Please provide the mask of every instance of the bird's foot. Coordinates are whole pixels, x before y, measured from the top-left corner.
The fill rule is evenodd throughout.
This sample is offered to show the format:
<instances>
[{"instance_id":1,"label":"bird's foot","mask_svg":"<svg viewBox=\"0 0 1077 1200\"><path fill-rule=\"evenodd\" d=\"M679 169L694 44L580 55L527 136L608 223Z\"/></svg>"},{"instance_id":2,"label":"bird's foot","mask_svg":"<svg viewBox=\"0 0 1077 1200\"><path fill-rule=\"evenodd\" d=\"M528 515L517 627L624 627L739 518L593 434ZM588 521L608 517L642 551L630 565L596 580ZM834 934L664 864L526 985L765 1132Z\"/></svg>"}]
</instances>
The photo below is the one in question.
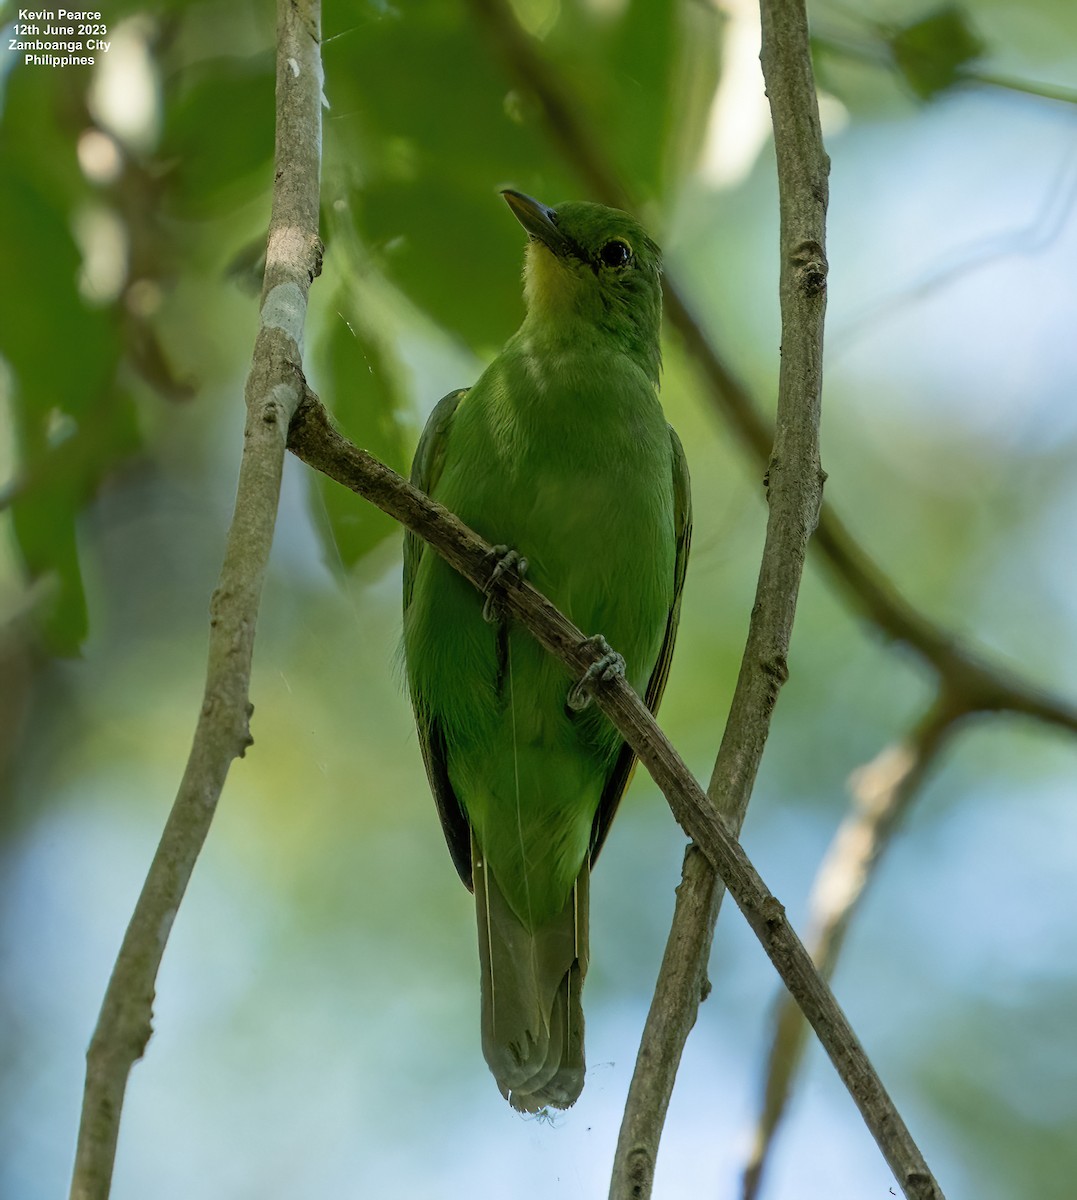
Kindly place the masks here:
<instances>
[{"instance_id":1,"label":"bird's foot","mask_svg":"<svg viewBox=\"0 0 1077 1200\"><path fill-rule=\"evenodd\" d=\"M603 656L590 665L576 684L570 689L567 700L568 707L575 711L581 711L591 703L592 697L589 689L597 684L609 682L619 676L625 676L625 659L611 648L602 635L596 635L587 639L587 644Z\"/></svg>"},{"instance_id":2,"label":"bird's foot","mask_svg":"<svg viewBox=\"0 0 1077 1200\"><path fill-rule=\"evenodd\" d=\"M496 545L492 549L488 557L496 560L484 590L486 597L482 612L483 618L487 623L496 624L501 621L503 616L501 596L497 586L505 574L514 573L522 579L526 573L529 561L517 551L505 545Z\"/></svg>"}]
</instances>

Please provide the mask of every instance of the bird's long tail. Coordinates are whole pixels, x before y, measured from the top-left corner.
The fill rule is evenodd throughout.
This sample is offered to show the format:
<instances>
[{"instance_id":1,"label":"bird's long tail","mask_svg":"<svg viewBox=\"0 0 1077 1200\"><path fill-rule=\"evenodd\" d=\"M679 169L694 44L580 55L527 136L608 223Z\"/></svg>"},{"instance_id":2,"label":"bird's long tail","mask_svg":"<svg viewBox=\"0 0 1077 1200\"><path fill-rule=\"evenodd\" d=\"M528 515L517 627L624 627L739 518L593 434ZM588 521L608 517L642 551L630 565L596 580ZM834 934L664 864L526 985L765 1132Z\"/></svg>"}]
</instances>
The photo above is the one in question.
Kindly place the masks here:
<instances>
[{"instance_id":1,"label":"bird's long tail","mask_svg":"<svg viewBox=\"0 0 1077 1200\"><path fill-rule=\"evenodd\" d=\"M472 843L474 885L477 908L482 986L482 1042L484 1055L503 1095L517 1111L536 1112L546 1107L568 1108L577 1100L583 1088L585 1068L581 992L588 961L588 914L589 868L586 862L563 910L533 930L527 927L508 904L473 836Z\"/></svg>"}]
</instances>

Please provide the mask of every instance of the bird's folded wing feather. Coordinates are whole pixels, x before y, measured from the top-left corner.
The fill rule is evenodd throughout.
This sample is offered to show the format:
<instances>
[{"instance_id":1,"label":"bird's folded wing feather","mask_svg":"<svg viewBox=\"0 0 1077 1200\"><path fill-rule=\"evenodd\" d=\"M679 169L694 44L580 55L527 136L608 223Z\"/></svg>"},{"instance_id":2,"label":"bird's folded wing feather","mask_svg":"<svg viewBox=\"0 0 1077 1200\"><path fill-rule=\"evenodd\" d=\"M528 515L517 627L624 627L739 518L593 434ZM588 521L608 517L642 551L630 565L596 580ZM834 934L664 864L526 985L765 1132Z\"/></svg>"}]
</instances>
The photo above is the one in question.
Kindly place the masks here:
<instances>
[{"instance_id":1,"label":"bird's folded wing feather","mask_svg":"<svg viewBox=\"0 0 1077 1200\"><path fill-rule=\"evenodd\" d=\"M437 721L422 713L420 704L416 704L416 721L421 750L443 830L453 862L466 886L472 888L471 832L463 809L449 780L443 732ZM421 436L412 467L411 483L428 495L432 493L442 472L453 417L468 389L460 389L447 395L435 406ZM424 554L430 552L424 540L410 531L405 531L404 556L403 602L405 614L411 604L418 568Z\"/></svg>"},{"instance_id":2,"label":"bird's folded wing feather","mask_svg":"<svg viewBox=\"0 0 1077 1200\"><path fill-rule=\"evenodd\" d=\"M692 514L689 473L683 447L675 431L670 426L674 496L674 529L676 541L673 594L662 645L644 695L644 702L651 713L656 714L667 682L680 615L682 591L686 572L692 532ZM631 779L636 763L634 752L626 743L622 748L602 794L592 830L591 859L593 863L601 848L619 803Z\"/></svg>"}]
</instances>

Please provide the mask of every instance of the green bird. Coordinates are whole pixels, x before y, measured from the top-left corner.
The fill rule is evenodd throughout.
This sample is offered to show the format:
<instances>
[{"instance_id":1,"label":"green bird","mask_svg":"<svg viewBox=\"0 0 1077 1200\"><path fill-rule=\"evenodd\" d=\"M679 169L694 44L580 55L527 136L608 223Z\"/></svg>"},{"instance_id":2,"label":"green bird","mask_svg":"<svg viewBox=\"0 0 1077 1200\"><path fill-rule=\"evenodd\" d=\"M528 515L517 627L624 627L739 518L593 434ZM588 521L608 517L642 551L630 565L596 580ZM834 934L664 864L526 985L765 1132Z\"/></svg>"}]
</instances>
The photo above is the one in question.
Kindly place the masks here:
<instances>
[{"instance_id":1,"label":"green bird","mask_svg":"<svg viewBox=\"0 0 1077 1200\"><path fill-rule=\"evenodd\" d=\"M495 574L515 567L585 632L601 631L608 643L599 673L620 670L653 712L658 707L671 662L691 533L689 478L682 448L659 403L661 293L659 249L629 214L593 203L571 202L552 208L515 191L503 194L529 236L524 274L526 315L522 325L472 387L448 394L433 410L416 451L411 480L499 549ZM581 990L588 963L589 874L633 770L634 754L566 669L415 536L406 535L404 569L404 646L407 674L425 765L453 862L476 899L482 984L483 1053L503 1095L519 1112L572 1106L581 1093L585 1075Z\"/></svg>"}]
</instances>

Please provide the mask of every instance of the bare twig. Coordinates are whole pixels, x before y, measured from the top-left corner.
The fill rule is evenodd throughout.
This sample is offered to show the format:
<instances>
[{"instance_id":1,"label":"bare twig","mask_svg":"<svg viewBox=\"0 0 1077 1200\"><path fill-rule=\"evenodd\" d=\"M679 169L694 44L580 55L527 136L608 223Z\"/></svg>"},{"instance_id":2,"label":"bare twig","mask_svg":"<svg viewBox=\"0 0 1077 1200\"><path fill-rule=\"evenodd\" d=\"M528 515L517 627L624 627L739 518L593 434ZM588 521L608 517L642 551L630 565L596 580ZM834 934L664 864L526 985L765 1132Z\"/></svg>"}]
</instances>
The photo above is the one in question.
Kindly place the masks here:
<instances>
[{"instance_id":1,"label":"bare twig","mask_svg":"<svg viewBox=\"0 0 1077 1200\"><path fill-rule=\"evenodd\" d=\"M618 678L592 689L598 705L634 750L668 800L678 822L699 845L745 915L775 967L811 1023L860 1110L906 1196L920 1200L940 1200L942 1194L829 988L820 978L776 899L770 894L727 825L660 730L638 695L624 679ZM331 428L325 410L312 396L300 406L289 435L289 448L305 461L373 502L418 534L477 587L485 588L491 580L492 548L438 505L366 452L351 445ZM504 610L519 621L578 678L599 658L594 645L525 580L505 575L499 585ZM755 664L757 669L774 671L776 662Z\"/></svg>"},{"instance_id":2,"label":"bare twig","mask_svg":"<svg viewBox=\"0 0 1077 1200\"><path fill-rule=\"evenodd\" d=\"M832 977L849 925L879 862L925 779L960 722L969 715L960 698L940 697L903 740L888 747L851 776L852 806L838 830L816 876L811 895L808 944L817 967L827 980ZM755 1200L776 1131L784 1114L805 1047L807 1028L797 1008L779 995L765 1074L763 1105L743 1179L743 1200Z\"/></svg>"},{"instance_id":3,"label":"bare twig","mask_svg":"<svg viewBox=\"0 0 1077 1200\"><path fill-rule=\"evenodd\" d=\"M120 1119L128 1074L150 1038L155 981L170 929L215 811L231 761L249 746L249 676L258 606L275 523L287 428L303 391L300 349L308 288L320 267L318 224L322 76L320 60L320 0L279 0L276 87L277 122L274 190L260 324L245 392L247 416L236 503L219 582L212 599L206 687L189 758L176 798L114 966L88 1053L85 1091L71 1194L72 1200L105 1200L109 1193Z\"/></svg>"}]
</instances>

